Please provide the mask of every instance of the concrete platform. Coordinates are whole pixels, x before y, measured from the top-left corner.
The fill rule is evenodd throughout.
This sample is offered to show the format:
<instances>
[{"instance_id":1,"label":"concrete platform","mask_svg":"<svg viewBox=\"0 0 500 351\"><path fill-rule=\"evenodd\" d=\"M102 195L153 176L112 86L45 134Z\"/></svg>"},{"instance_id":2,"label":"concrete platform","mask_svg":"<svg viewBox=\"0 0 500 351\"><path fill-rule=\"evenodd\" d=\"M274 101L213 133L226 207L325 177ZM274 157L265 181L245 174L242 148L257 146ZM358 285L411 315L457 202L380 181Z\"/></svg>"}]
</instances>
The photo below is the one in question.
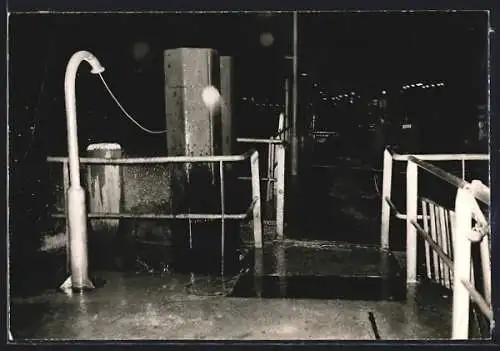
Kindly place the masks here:
<instances>
[{"instance_id":1,"label":"concrete platform","mask_svg":"<svg viewBox=\"0 0 500 351\"><path fill-rule=\"evenodd\" d=\"M167 272L159 274L108 272L96 272L94 281L100 287L81 296L48 290L36 296L12 298L11 303L11 330L16 340L175 340L186 339L209 340L351 340L446 339L450 337L451 305L450 298L422 287L405 291L403 298L392 301L387 299L357 300L338 299L333 296L320 298L259 298L229 297L242 277L255 269L248 269L240 274L224 279L208 275ZM381 278L390 276L380 272L380 256L372 249L363 248L354 251L341 248L335 252L320 243L308 243L304 245L289 242L277 248L276 244L266 247L263 268L264 275L277 277L310 276L315 272L321 276L368 277ZM286 270L279 266L281 249L285 249Z\"/></svg>"},{"instance_id":2,"label":"concrete platform","mask_svg":"<svg viewBox=\"0 0 500 351\"><path fill-rule=\"evenodd\" d=\"M393 302L293 299L259 299L231 298L220 296L201 296L189 291L189 278L167 275L147 276L143 275L133 276L120 273L108 273L100 275L106 280L105 286L87 294L70 296L63 293L50 291L36 297L12 300L11 321L11 330L15 340L172 340L183 339L218 340L374 340L375 336L368 314L373 313L380 338L384 340L395 339L444 339L449 337L449 301L445 299L431 302L423 300L419 292L411 291L406 301Z\"/></svg>"}]
</instances>

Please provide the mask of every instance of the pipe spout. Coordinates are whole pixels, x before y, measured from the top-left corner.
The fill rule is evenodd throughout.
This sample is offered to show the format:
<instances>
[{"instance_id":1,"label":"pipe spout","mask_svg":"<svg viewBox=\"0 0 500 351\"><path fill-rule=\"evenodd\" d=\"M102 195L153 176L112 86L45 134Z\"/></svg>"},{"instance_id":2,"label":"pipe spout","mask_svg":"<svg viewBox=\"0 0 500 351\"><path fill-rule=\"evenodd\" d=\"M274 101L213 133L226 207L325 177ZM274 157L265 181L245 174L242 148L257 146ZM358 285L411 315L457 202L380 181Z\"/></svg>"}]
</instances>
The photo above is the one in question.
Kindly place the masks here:
<instances>
[{"instance_id":1,"label":"pipe spout","mask_svg":"<svg viewBox=\"0 0 500 351\"><path fill-rule=\"evenodd\" d=\"M70 287L77 290L92 289L94 287L88 276L87 229L87 217L85 199L85 193L80 184L80 168L78 144L76 102L75 85L76 75L81 62L86 61L91 67L91 73L95 74L99 74L103 72L104 68L96 57L88 51L79 51L74 53L67 64L64 83L67 127L70 185L68 192L68 217L71 260L71 277L60 287L64 289Z\"/></svg>"}]
</instances>

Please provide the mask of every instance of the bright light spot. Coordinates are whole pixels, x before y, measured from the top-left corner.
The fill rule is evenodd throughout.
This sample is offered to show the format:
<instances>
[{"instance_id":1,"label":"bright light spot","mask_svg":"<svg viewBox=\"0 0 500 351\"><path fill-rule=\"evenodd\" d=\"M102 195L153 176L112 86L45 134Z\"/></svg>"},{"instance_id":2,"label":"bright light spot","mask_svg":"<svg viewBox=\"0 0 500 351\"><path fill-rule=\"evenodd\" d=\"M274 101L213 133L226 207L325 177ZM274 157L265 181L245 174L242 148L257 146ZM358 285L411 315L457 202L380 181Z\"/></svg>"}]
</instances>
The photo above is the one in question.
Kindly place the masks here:
<instances>
[{"instance_id":1,"label":"bright light spot","mask_svg":"<svg viewBox=\"0 0 500 351\"><path fill-rule=\"evenodd\" d=\"M382 92L383 95L386 95L387 92L384 90Z\"/></svg>"},{"instance_id":2,"label":"bright light spot","mask_svg":"<svg viewBox=\"0 0 500 351\"><path fill-rule=\"evenodd\" d=\"M150 45L146 42L144 42L140 41L142 42L137 42L133 44L133 56L135 60L139 61L145 58L147 54L148 54L150 50Z\"/></svg>"},{"instance_id":3,"label":"bright light spot","mask_svg":"<svg viewBox=\"0 0 500 351\"><path fill-rule=\"evenodd\" d=\"M304 73L301 73L302 78L303 77L307 77L308 75L309 74L302 72Z\"/></svg>"},{"instance_id":4,"label":"bright light spot","mask_svg":"<svg viewBox=\"0 0 500 351\"><path fill-rule=\"evenodd\" d=\"M220 105L220 94L216 87L210 85L204 88L202 94L202 99L204 103L208 108L212 110Z\"/></svg>"},{"instance_id":5,"label":"bright light spot","mask_svg":"<svg viewBox=\"0 0 500 351\"><path fill-rule=\"evenodd\" d=\"M415 88L415 84L411 84L412 89L414 86Z\"/></svg>"},{"instance_id":6,"label":"bright light spot","mask_svg":"<svg viewBox=\"0 0 500 351\"><path fill-rule=\"evenodd\" d=\"M424 84L420 83L417 83L416 86L422 86Z\"/></svg>"},{"instance_id":7,"label":"bright light spot","mask_svg":"<svg viewBox=\"0 0 500 351\"><path fill-rule=\"evenodd\" d=\"M274 41L274 37L272 34L272 33L267 32L260 34L260 42L262 46L267 47L273 45Z\"/></svg>"}]
</instances>

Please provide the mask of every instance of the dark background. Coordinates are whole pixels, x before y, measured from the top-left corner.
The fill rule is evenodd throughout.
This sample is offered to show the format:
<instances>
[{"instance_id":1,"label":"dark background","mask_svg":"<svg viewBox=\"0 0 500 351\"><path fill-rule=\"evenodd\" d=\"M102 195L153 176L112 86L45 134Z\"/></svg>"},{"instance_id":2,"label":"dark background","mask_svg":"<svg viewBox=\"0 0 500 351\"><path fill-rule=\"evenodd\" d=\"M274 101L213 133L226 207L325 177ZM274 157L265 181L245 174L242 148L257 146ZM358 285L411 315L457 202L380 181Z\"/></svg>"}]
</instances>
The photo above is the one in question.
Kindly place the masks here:
<instances>
[{"instance_id":1,"label":"dark background","mask_svg":"<svg viewBox=\"0 0 500 351\"><path fill-rule=\"evenodd\" d=\"M16 233L12 246L20 249L20 256L27 260L38 246L41 232L47 229L48 205L52 190L47 178L46 155L67 155L63 81L67 62L73 53L85 49L96 55L106 69L103 75L123 106L147 128L159 130L165 128L163 50L177 47L212 47L222 55L233 55L235 63L234 99L233 103L235 134L239 136L269 136L276 130L276 118L284 99L283 80L291 76L291 63L283 58L292 54L292 14L211 14L11 14L9 21L9 99L10 195L11 233ZM372 155L372 145L361 131L351 127L368 123L366 103L386 92L388 119L396 127L406 114L420 130L413 151L438 152L486 152L486 146L477 142L477 106L487 103L487 12L430 13L303 13L299 14L299 94L298 109L299 131L303 134L313 112L327 125L341 132L344 142L335 150L337 156L348 156L353 150L365 157ZM130 155L152 156L166 154L166 136L145 134L124 117L97 77L88 73L88 67L83 63L77 82L77 98L80 151L91 142L118 141ZM331 104L331 97L354 90L360 96L353 105ZM418 82L429 83L445 82L444 87L438 89L402 91L402 86ZM150 49L142 58L133 57L136 43L147 43ZM260 43L261 33L271 32L275 40L269 48ZM386 142L397 145L402 140L397 128L393 128ZM252 96L255 104L248 103Z\"/></svg>"}]
</instances>

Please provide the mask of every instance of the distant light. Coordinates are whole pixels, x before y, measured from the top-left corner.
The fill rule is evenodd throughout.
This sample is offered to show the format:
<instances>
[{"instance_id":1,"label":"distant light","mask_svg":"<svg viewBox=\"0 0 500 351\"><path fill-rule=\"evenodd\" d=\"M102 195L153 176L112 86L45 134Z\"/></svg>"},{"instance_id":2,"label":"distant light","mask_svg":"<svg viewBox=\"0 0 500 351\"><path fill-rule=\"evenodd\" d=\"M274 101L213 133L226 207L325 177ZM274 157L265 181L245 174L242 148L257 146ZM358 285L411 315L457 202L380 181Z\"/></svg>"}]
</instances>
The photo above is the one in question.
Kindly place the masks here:
<instances>
[{"instance_id":1,"label":"distant light","mask_svg":"<svg viewBox=\"0 0 500 351\"><path fill-rule=\"evenodd\" d=\"M272 46L274 42L274 37L272 33L267 32L260 34L260 42L262 46L267 47Z\"/></svg>"},{"instance_id":2,"label":"distant light","mask_svg":"<svg viewBox=\"0 0 500 351\"><path fill-rule=\"evenodd\" d=\"M417 83L416 86L422 86L424 84L420 83Z\"/></svg>"},{"instance_id":3,"label":"distant light","mask_svg":"<svg viewBox=\"0 0 500 351\"><path fill-rule=\"evenodd\" d=\"M320 94L324 94L324 91L320 91Z\"/></svg>"},{"instance_id":4,"label":"distant light","mask_svg":"<svg viewBox=\"0 0 500 351\"><path fill-rule=\"evenodd\" d=\"M302 77L307 77L308 75L308 74L304 72L302 73L301 74Z\"/></svg>"},{"instance_id":5,"label":"distant light","mask_svg":"<svg viewBox=\"0 0 500 351\"><path fill-rule=\"evenodd\" d=\"M323 97L322 99L323 101L327 101L327 98Z\"/></svg>"},{"instance_id":6,"label":"distant light","mask_svg":"<svg viewBox=\"0 0 500 351\"><path fill-rule=\"evenodd\" d=\"M355 95L355 92L351 92L351 95Z\"/></svg>"},{"instance_id":7,"label":"distant light","mask_svg":"<svg viewBox=\"0 0 500 351\"><path fill-rule=\"evenodd\" d=\"M314 83L313 86L316 87L319 85L316 83Z\"/></svg>"},{"instance_id":8,"label":"distant light","mask_svg":"<svg viewBox=\"0 0 500 351\"><path fill-rule=\"evenodd\" d=\"M431 87L435 87L435 84L432 84Z\"/></svg>"},{"instance_id":9,"label":"distant light","mask_svg":"<svg viewBox=\"0 0 500 351\"><path fill-rule=\"evenodd\" d=\"M242 99L243 101L247 101L247 97L243 97Z\"/></svg>"},{"instance_id":10,"label":"distant light","mask_svg":"<svg viewBox=\"0 0 500 351\"><path fill-rule=\"evenodd\" d=\"M414 88L415 86L415 84L411 84L411 87Z\"/></svg>"},{"instance_id":11,"label":"distant light","mask_svg":"<svg viewBox=\"0 0 500 351\"><path fill-rule=\"evenodd\" d=\"M382 92L383 95L386 95L387 92L384 90Z\"/></svg>"}]
</instances>

